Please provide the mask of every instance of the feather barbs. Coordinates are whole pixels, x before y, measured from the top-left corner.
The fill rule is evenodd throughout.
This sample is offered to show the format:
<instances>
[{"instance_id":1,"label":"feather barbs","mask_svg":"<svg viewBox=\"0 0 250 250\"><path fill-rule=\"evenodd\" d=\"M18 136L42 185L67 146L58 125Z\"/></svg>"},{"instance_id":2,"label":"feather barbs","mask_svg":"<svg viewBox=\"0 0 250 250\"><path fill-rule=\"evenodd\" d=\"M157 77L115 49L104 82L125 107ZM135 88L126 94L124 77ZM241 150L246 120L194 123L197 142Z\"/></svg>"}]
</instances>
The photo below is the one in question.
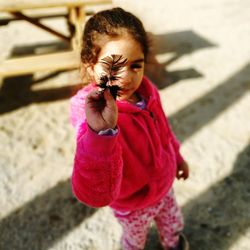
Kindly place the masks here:
<instances>
[{"instance_id":1,"label":"feather barbs","mask_svg":"<svg viewBox=\"0 0 250 250\"><path fill-rule=\"evenodd\" d=\"M119 95L119 90L121 90L121 87L114 83L122 78L122 74L127 63L127 59L121 55L111 54L113 55L107 56L105 57L100 60L100 63L102 66L103 73L100 76L100 81L99 85L102 90L104 90L109 87L111 93L115 100L117 95Z\"/></svg>"}]
</instances>

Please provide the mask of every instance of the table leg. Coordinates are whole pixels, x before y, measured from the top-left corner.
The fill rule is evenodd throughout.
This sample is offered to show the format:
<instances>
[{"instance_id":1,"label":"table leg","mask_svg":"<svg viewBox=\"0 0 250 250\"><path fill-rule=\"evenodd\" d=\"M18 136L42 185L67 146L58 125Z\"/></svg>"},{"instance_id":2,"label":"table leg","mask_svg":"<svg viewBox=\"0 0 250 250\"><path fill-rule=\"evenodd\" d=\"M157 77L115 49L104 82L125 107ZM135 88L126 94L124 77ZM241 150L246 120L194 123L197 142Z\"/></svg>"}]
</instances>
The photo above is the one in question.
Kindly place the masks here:
<instances>
[{"instance_id":1,"label":"table leg","mask_svg":"<svg viewBox=\"0 0 250 250\"><path fill-rule=\"evenodd\" d=\"M24 20L44 30L64 40L68 42L69 42L70 38L51 28L41 23L37 20L28 16L27 16L20 12L11 12L11 14L17 18Z\"/></svg>"},{"instance_id":2,"label":"table leg","mask_svg":"<svg viewBox=\"0 0 250 250\"><path fill-rule=\"evenodd\" d=\"M83 29L85 18L85 12L84 7L80 6L82 7L73 7L69 8L69 24L71 27L71 43L74 50L80 50L82 45L82 37Z\"/></svg>"}]
</instances>

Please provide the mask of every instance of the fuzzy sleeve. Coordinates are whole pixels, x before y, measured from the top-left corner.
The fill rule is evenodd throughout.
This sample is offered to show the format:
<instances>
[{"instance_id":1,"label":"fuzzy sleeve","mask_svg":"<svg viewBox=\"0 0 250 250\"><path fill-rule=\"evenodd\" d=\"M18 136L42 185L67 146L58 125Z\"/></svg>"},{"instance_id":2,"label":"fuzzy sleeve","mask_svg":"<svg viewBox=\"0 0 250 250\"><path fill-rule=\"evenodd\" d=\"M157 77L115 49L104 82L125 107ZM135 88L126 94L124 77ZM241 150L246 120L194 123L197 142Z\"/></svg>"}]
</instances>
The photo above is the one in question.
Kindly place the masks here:
<instances>
[{"instance_id":1,"label":"fuzzy sleeve","mask_svg":"<svg viewBox=\"0 0 250 250\"><path fill-rule=\"evenodd\" d=\"M171 142L174 148L176 156L176 161L178 166L179 165L183 163L184 159L181 154L180 149L180 143L176 137L174 133L169 125L170 124L168 124L170 132Z\"/></svg>"},{"instance_id":2,"label":"fuzzy sleeve","mask_svg":"<svg viewBox=\"0 0 250 250\"><path fill-rule=\"evenodd\" d=\"M88 126L85 119L84 108L85 99L88 92L85 89L72 98L71 103L71 120L72 124L76 129L76 149L75 153L73 171L71 180L73 193L82 202L93 207L100 207L108 205L116 199L119 193L121 184L123 164L121 149L119 142L119 131L115 136L99 135L90 128Z\"/></svg>"},{"instance_id":3,"label":"fuzzy sleeve","mask_svg":"<svg viewBox=\"0 0 250 250\"><path fill-rule=\"evenodd\" d=\"M77 133L80 126L80 124L84 122L86 118L85 115L85 101L86 97L88 94L93 88L93 86L92 85L88 85L77 92L77 94L70 99L70 121L72 125L76 130Z\"/></svg>"}]
</instances>

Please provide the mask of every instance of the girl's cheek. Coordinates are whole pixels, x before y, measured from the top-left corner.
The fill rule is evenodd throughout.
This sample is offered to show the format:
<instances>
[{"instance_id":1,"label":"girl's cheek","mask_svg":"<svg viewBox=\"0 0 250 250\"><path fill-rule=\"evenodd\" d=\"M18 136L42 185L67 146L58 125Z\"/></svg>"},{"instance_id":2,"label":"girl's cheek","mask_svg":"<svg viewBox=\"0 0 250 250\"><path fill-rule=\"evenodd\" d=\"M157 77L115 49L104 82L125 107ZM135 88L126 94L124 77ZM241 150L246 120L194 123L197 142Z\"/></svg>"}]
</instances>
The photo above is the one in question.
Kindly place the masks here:
<instances>
[{"instance_id":1,"label":"girl's cheek","mask_svg":"<svg viewBox=\"0 0 250 250\"><path fill-rule=\"evenodd\" d=\"M127 70L125 68L119 75L119 76L121 80L122 81L127 78L128 78L128 74L129 75Z\"/></svg>"}]
</instances>

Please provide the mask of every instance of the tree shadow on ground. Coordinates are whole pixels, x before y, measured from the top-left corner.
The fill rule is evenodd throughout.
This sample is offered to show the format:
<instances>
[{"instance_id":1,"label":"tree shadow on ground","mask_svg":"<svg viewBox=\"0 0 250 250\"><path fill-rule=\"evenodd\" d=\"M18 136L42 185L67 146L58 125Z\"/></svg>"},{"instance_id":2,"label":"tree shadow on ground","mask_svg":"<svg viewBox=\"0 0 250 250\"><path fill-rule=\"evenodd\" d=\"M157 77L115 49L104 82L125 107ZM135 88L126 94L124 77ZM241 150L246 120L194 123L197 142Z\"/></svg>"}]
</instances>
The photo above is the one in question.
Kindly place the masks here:
<instances>
[{"instance_id":1,"label":"tree shadow on ground","mask_svg":"<svg viewBox=\"0 0 250 250\"><path fill-rule=\"evenodd\" d=\"M190 243L190 249L201 250L228 250L240 237L245 235L250 227L250 185L249 181L250 169L250 143L238 156L236 160L231 174L227 176L222 180L212 186L206 191L186 204L182 209L184 213L185 221L185 233ZM150 235L145 250L162 250L157 230L154 225L150 231Z\"/></svg>"},{"instance_id":2,"label":"tree shadow on ground","mask_svg":"<svg viewBox=\"0 0 250 250\"><path fill-rule=\"evenodd\" d=\"M39 250L45 250L50 248L53 244L79 225L96 211L96 209L90 208L77 201L72 195L70 183L70 180L58 183L54 188L38 196L0 221L0 249L9 250L22 250L26 249Z\"/></svg>"},{"instance_id":3,"label":"tree shadow on ground","mask_svg":"<svg viewBox=\"0 0 250 250\"><path fill-rule=\"evenodd\" d=\"M191 244L191 249L204 250L226 250L242 236L246 233L250 226L250 185L249 181L250 171L250 144L237 156L232 173L211 187L206 191L186 204L183 208L186 220L186 228L185 230Z\"/></svg>"},{"instance_id":4,"label":"tree shadow on ground","mask_svg":"<svg viewBox=\"0 0 250 250\"><path fill-rule=\"evenodd\" d=\"M179 140L182 142L186 140L197 132L203 127L220 115L223 112L228 109L236 102L245 94L249 91L250 87L250 62L247 65L230 77L221 83L204 95L198 98L191 103L187 105L176 113L170 116L169 119Z\"/></svg>"}]
</instances>

